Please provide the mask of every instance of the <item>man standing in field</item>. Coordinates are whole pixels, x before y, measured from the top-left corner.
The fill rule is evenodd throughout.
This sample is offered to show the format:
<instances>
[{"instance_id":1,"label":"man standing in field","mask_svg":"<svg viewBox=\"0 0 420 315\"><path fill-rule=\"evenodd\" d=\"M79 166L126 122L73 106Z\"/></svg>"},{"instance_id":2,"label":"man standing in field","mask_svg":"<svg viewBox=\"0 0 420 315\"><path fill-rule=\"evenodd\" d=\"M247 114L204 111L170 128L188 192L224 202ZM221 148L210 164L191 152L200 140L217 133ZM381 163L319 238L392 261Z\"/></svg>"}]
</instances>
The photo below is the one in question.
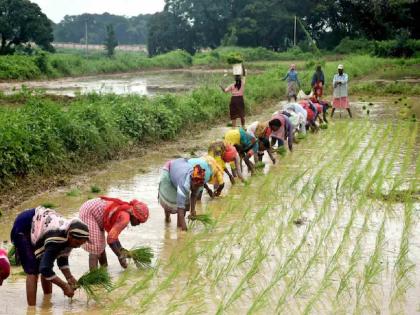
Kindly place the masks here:
<instances>
[{"instance_id":1,"label":"man standing in field","mask_svg":"<svg viewBox=\"0 0 420 315\"><path fill-rule=\"evenodd\" d=\"M348 75L344 72L344 68L342 64L339 64L337 70L338 68L338 73L334 75L333 82L333 108L331 113L331 117L333 117L336 108L342 108L347 110L349 114L350 118L352 118L352 114L349 106L348 93Z\"/></svg>"}]
</instances>

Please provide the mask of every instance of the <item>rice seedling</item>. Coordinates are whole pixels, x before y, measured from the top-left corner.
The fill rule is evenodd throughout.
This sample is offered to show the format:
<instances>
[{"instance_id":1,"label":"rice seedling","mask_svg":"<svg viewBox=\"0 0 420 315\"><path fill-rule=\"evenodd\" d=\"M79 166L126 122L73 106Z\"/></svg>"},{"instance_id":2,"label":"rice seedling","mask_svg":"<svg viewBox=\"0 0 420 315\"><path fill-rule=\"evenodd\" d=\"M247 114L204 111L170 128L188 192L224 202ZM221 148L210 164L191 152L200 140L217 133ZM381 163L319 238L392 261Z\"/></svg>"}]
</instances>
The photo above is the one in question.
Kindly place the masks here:
<instances>
[{"instance_id":1,"label":"rice seedling","mask_svg":"<svg viewBox=\"0 0 420 315\"><path fill-rule=\"evenodd\" d=\"M46 202L41 205L42 206L46 208L52 209L56 209L57 207L58 206L53 203L49 202Z\"/></svg>"},{"instance_id":2,"label":"rice seedling","mask_svg":"<svg viewBox=\"0 0 420 315\"><path fill-rule=\"evenodd\" d=\"M18 266L18 262L16 258L16 248L13 244L9 249L7 254L9 261L12 267L13 266Z\"/></svg>"},{"instance_id":3,"label":"rice seedling","mask_svg":"<svg viewBox=\"0 0 420 315\"><path fill-rule=\"evenodd\" d=\"M101 192L101 188L99 186L95 185L94 185L92 186L91 187L90 192L96 194L97 194Z\"/></svg>"},{"instance_id":4,"label":"rice seedling","mask_svg":"<svg viewBox=\"0 0 420 315\"><path fill-rule=\"evenodd\" d=\"M67 191L67 196L72 197L77 197L81 195L81 193L80 189L76 188L74 189L73 189L68 192Z\"/></svg>"},{"instance_id":5,"label":"rice seedling","mask_svg":"<svg viewBox=\"0 0 420 315\"><path fill-rule=\"evenodd\" d=\"M264 169L265 167L265 163L261 161L260 161L255 164L255 168L258 170Z\"/></svg>"},{"instance_id":6,"label":"rice seedling","mask_svg":"<svg viewBox=\"0 0 420 315\"><path fill-rule=\"evenodd\" d=\"M363 105L362 108L364 110L366 110L367 106L366 108L366 105Z\"/></svg>"},{"instance_id":7,"label":"rice seedling","mask_svg":"<svg viewBox=\"0 0 420 315\"><path fill-rule=\"evenodd\" d=\"M138 247L130 250L126 252L127 257L134 262L137 268L146 268L151 266L152 260L154 256L152 249L149 247Z\"/></svg>"},{"instance_id":8,"label":"rice seedling","mask_svg":"<svg viewBox=\"0 0 420 315\"><path fill-rule=\"evenodd\" d=\"M287 151L285 147L283 146L279 146L276 151L280 156L284 157L286 155Z\"/></svg>"},{"instance_id":9,"label":"rice seedling","mask_svg":"<svg viewBox=\"0 0 420 315\"><path fill-rule=\"evenodd\" d=\"M191 216L190 215L189 219L192 223L199 222L203 224L204 226L209 227L214 225L215 223L215 221L213 217L209 214L197 214L199 215Z\"/></svg>"},{"instance_id":10,"label":"rice seedling","mask_svg":"<svg viewBox=\"0 0 420 315\"><path fill-rule=\"evenodd\" d=\"M322 123L320 126L321 129L328 129L328 124L326 123Z\"/></svg>"},{"instance_id":11,"label":"rice seedling","mask_svg":"<svg viewBox=\"0 0 420 315\"><path fill-rule=\"evenodd\" d=\"M83 289L86 293L89 298L97 298L95 293L96 289L105 289L108 293L113 289L113 285L110 276L105 268L97 268L82 275L77 282L77 288Z\"/></svg>"}]
</instances>

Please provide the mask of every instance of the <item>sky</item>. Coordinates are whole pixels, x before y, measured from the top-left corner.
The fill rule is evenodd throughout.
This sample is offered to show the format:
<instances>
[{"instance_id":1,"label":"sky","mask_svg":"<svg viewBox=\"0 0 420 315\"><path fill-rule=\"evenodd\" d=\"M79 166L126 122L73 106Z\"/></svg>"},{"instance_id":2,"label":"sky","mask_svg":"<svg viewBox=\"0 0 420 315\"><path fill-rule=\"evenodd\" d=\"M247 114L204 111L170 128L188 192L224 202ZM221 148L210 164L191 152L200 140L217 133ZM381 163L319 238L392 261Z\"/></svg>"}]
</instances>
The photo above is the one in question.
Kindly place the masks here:
<instances>
[{"instance_id":1,"label":"sky","mask_svg":"<svg viewBox=\"0 0 420 315\"><path fill-rule=\"evenodd\" d=\"M37 3L41 9L48 17L50 19L56 23L60 22L65 15L77 15L85 13L96 13L101 14L105 12L116 15L135 16L141 14L154 13L163 10L164 4L164 0L31 0L31 2Z\"/></svg>"}]
</instances>

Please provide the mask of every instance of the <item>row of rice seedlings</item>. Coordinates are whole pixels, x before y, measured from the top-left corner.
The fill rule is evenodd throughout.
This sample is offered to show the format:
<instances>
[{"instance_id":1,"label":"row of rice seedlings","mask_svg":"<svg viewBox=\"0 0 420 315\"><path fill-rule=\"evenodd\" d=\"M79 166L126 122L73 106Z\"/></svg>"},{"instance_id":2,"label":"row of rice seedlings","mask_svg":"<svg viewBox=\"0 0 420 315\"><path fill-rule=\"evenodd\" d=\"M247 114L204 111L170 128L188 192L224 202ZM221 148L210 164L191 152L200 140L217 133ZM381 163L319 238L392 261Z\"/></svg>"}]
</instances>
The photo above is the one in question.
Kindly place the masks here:
<instances>
[{"instance_id":1,"label":"row of rice seedlings","mask_svg":"<svg viewBox=\"0 0 420 315\"><path fill-rule=\"evenodd\" d=\"M357 210L364 206L365 202L364 200L359 200L358 204L352 208L349 219L345 227L340 241L334 253L330 258L326 265L322 279L320 280L320 284L317 291L313 294L311 298L304 308L304 313L306 314L310 313L312 309L315 304L320 298L325 291L325 289L331 285L332 281L331 279L334 274L340 272L340 265L339 260L341 256L345 251L350 240L350 233L352 228L358 211ZM327 238L331 233L333 229L337 227L338 221L338 215L335 215L333 221L325 234L322 244L325 244ZM336 213L343 211L344 205L342 205L337 209Z\"/></svg>"},{"instance_id":2,"label":"row of rice seedlings","mask_svg":"<svg viewBox=\"0 0 420 315\"><path fill-rule=\"evenodd\" d=\"M376 296L375 291L372 290L372 286L376 284L379 276L383 269L381 258L383 253L383 249L385 236L385 223L387 218L384 212L382 222L376 236L375 247L372 254L369 259L364 268L363 275L359 282L356 286L356 299L355 312L359 314L368 307L373 311L378 312L380 307L376 304L377 299Z\"/></svg>"}]
</instances>

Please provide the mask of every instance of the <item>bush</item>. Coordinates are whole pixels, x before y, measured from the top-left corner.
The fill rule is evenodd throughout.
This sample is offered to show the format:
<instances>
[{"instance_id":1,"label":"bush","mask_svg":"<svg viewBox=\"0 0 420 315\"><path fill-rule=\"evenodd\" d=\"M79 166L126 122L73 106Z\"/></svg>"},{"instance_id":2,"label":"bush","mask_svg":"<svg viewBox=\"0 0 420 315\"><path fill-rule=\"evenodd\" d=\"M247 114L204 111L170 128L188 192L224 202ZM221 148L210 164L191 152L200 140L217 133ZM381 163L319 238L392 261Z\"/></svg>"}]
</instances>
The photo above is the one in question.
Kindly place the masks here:
<instances>
[{"instance_id":1,"label":"bush","mask_svg":"<svg viewBox=\"0 0 420 315\"><path fill-rule=\"evenodd\" d=\"M420 52L420 40L399 38L401 39L382 41L376 41L374 45L374 52L373 50L374 55L381 57L411 57L416 54Z\"/></svg>"},{"instance_id":2,"label":"bush","mask_svg":"<svg viewBox=\"0 0 420 315\"><path fill-rule=\"evenodd\" d=\"M369 54L373 52L374 48L374 42L363 38L361 39L351 39L348 37L344 37L341 41L338 46L334 49L334 52L341 54Z\"/></svg>"}]
</instances>

